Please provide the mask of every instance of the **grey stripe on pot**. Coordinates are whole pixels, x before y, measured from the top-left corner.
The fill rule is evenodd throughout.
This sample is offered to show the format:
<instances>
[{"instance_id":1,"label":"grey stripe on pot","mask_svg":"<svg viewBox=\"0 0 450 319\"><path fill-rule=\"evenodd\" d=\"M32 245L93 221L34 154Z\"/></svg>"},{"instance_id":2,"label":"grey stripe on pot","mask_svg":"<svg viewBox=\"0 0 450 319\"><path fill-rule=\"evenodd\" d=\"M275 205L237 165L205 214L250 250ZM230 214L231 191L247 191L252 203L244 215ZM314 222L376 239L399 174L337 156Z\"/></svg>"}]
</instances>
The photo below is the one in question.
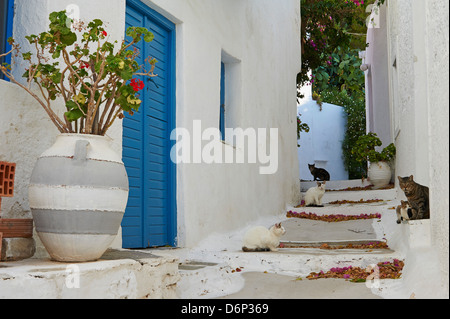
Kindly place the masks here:
<instances>
[{"instance_id":1,"label":"grey stripe on pot","mask_svg":"<svg viewBox=\"0 0 450 319\"><path fill-rule=\"evenodd\" d=\"M125 212L110 212L88 211L49 210L41 209L31 209L37 233L38 232L54 233L63 234L99 234L116 235L119 229L124 213Z\"/></svg>"},{"instance_id":2,"label":"grey stripe on pot","mask_svg":"<svg viewBox=\"0 0 450 319\"><path fill-rule=\"evenodd\" d=\"M31 184L52 185L81 186L90 186L106 188L117 188L129 190L129 185L128 178L124 164L112 162L89 160L78 162L70 158L62 157L45 157L38 159L31 177Z\"/></svg>"}]
</instances>

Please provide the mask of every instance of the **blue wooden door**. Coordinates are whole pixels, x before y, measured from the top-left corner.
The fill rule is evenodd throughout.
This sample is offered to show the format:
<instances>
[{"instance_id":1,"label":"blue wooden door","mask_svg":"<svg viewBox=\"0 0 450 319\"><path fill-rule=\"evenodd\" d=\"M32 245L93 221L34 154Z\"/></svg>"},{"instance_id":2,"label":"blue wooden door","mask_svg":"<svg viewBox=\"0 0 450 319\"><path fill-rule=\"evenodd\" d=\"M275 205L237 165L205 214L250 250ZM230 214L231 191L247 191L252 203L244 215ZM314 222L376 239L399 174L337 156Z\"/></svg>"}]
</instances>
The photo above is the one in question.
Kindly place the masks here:
<instances>
[{"instance_id":1,"label":"blue wooden door","mask_svg":"<svg viewBox=\"0 0 450 319\"><path fill-rule=\"evenodd\" d=\"M170 150L172 146L170 139L171 132L175 125L175 25L140 2L127 0L126 12L126 29L130 26L138 26L145 27L151 31L155 37L151 43L140 42L137 48L140 52L138 64L144 64L144 59L150 56L158 60L154 73L159 75L155 78L139 78L145 82L145 88L141 93L140 98L143 102L139 111L132 116L127 114L123 122L123 159L129 177L130 191L127 209L122 224L123 248L141 248L176 245L176 186L175 164L170 161Z\"/></svg>"}]
</instances>

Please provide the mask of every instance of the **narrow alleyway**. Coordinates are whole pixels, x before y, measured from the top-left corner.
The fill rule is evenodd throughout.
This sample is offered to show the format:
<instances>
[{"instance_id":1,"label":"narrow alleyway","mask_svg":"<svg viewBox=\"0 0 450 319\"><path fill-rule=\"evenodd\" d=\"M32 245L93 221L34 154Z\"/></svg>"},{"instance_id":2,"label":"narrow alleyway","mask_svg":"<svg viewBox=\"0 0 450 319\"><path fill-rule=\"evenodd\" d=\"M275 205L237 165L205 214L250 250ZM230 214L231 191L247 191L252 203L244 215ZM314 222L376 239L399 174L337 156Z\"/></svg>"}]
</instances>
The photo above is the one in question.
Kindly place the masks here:
<instances>
[{"instance_id":1,"label":"narrow alleyway","mask_svg":"<svg viewBox=\"0 0 450 319\"><path fill-rule=\"evenodd\" d=\"M242 299L265 298L299 299L306 298L319 298L376 299L383 295L383 285L391 283L395 280L382 280L380 284L368 288L365 283L357 283L342 279L326 279L310 280L306 278L311 272L326 272L334 267L359 267L363 268L383 262L404 258L401 252L395 250L395 238L392 247L390 240L396 228L396 213L394 208L397 204L395 188L386 190L338 191L327 192L323 197L324 208L300 207L291 209L292 213L310 212L317 215L344 215L379 214L380 218L354 220L329 223L324 221L295 218L287 218L285 214L276 217L258 221L235 233L226 235L220 234L211 237L194 249L181 249L158 251L159 255L163 254L176 255L180 260L180 269L181 278L177 290L180 298L237 298ZM281 239L282 245L278 252L244 253L241 249L243 235L248 228L257 225L269 226L281 221L287 232ZM326 247L383 243L387 243L390 248L344 249L320 249ZM328 204L332 201L369 201L369 203L351 204ZM353 185L340 183L335 187L344 188Z\"/></svg>"}]
</instances>

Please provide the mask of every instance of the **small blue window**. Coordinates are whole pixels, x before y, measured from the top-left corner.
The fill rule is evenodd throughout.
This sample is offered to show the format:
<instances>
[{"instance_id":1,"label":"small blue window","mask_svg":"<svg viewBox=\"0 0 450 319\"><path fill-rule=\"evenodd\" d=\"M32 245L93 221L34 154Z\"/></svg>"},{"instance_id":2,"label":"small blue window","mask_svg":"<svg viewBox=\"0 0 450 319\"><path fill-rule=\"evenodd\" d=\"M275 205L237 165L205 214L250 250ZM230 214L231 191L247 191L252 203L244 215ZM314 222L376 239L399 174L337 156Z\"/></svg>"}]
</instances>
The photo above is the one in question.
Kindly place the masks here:
<instances>
[{"instance_id":1,"label":"small blue window","mask_svg":"<svg viewBox=\"0 0 450 319\"><path fill-rule=\"evenodd\" d=\"M7 39L12 36L13 32L14 2L14 0L0 0L0 53L5 53L11 50L11 46L8 44ZM0 63L2 64L4 63L11 64L11 56L0 58ZM3 79L8 80L3 74L0 74L0 78Z\"/></svg>"},{"instance_id":2,"label":"small blue window","mask_svg":"<svg viewBox=\"0 0 450 319\"><path fill-rule=\"evenodd\" d=\"M220 97L220 122L219 127L221 134L222 141L223 140L225 140L225 65L222 61L221 66L221 76Z\"/></svg>"}]
</instances>

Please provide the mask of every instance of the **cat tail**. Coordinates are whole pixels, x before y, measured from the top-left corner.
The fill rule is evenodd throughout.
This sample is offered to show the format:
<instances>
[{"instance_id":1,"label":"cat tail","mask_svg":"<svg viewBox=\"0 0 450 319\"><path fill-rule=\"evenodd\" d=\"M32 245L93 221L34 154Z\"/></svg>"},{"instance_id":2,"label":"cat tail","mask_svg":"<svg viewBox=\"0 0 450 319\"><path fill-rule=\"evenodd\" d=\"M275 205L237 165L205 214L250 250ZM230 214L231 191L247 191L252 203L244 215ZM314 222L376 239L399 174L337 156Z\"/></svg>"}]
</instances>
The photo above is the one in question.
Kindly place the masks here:
<instances>
[{"instance_id":1,"label":"cat tail","mask_svg":"<svg viewBox=\"0 0 450 319\"><path fill-rule=\"evenodd\" d=\"M270 249L268 248L259 248L251 249L244 246L243 248L242 246L242 250L245 252L263 252L270 251Z\"/></svg>"}]
</instances>

